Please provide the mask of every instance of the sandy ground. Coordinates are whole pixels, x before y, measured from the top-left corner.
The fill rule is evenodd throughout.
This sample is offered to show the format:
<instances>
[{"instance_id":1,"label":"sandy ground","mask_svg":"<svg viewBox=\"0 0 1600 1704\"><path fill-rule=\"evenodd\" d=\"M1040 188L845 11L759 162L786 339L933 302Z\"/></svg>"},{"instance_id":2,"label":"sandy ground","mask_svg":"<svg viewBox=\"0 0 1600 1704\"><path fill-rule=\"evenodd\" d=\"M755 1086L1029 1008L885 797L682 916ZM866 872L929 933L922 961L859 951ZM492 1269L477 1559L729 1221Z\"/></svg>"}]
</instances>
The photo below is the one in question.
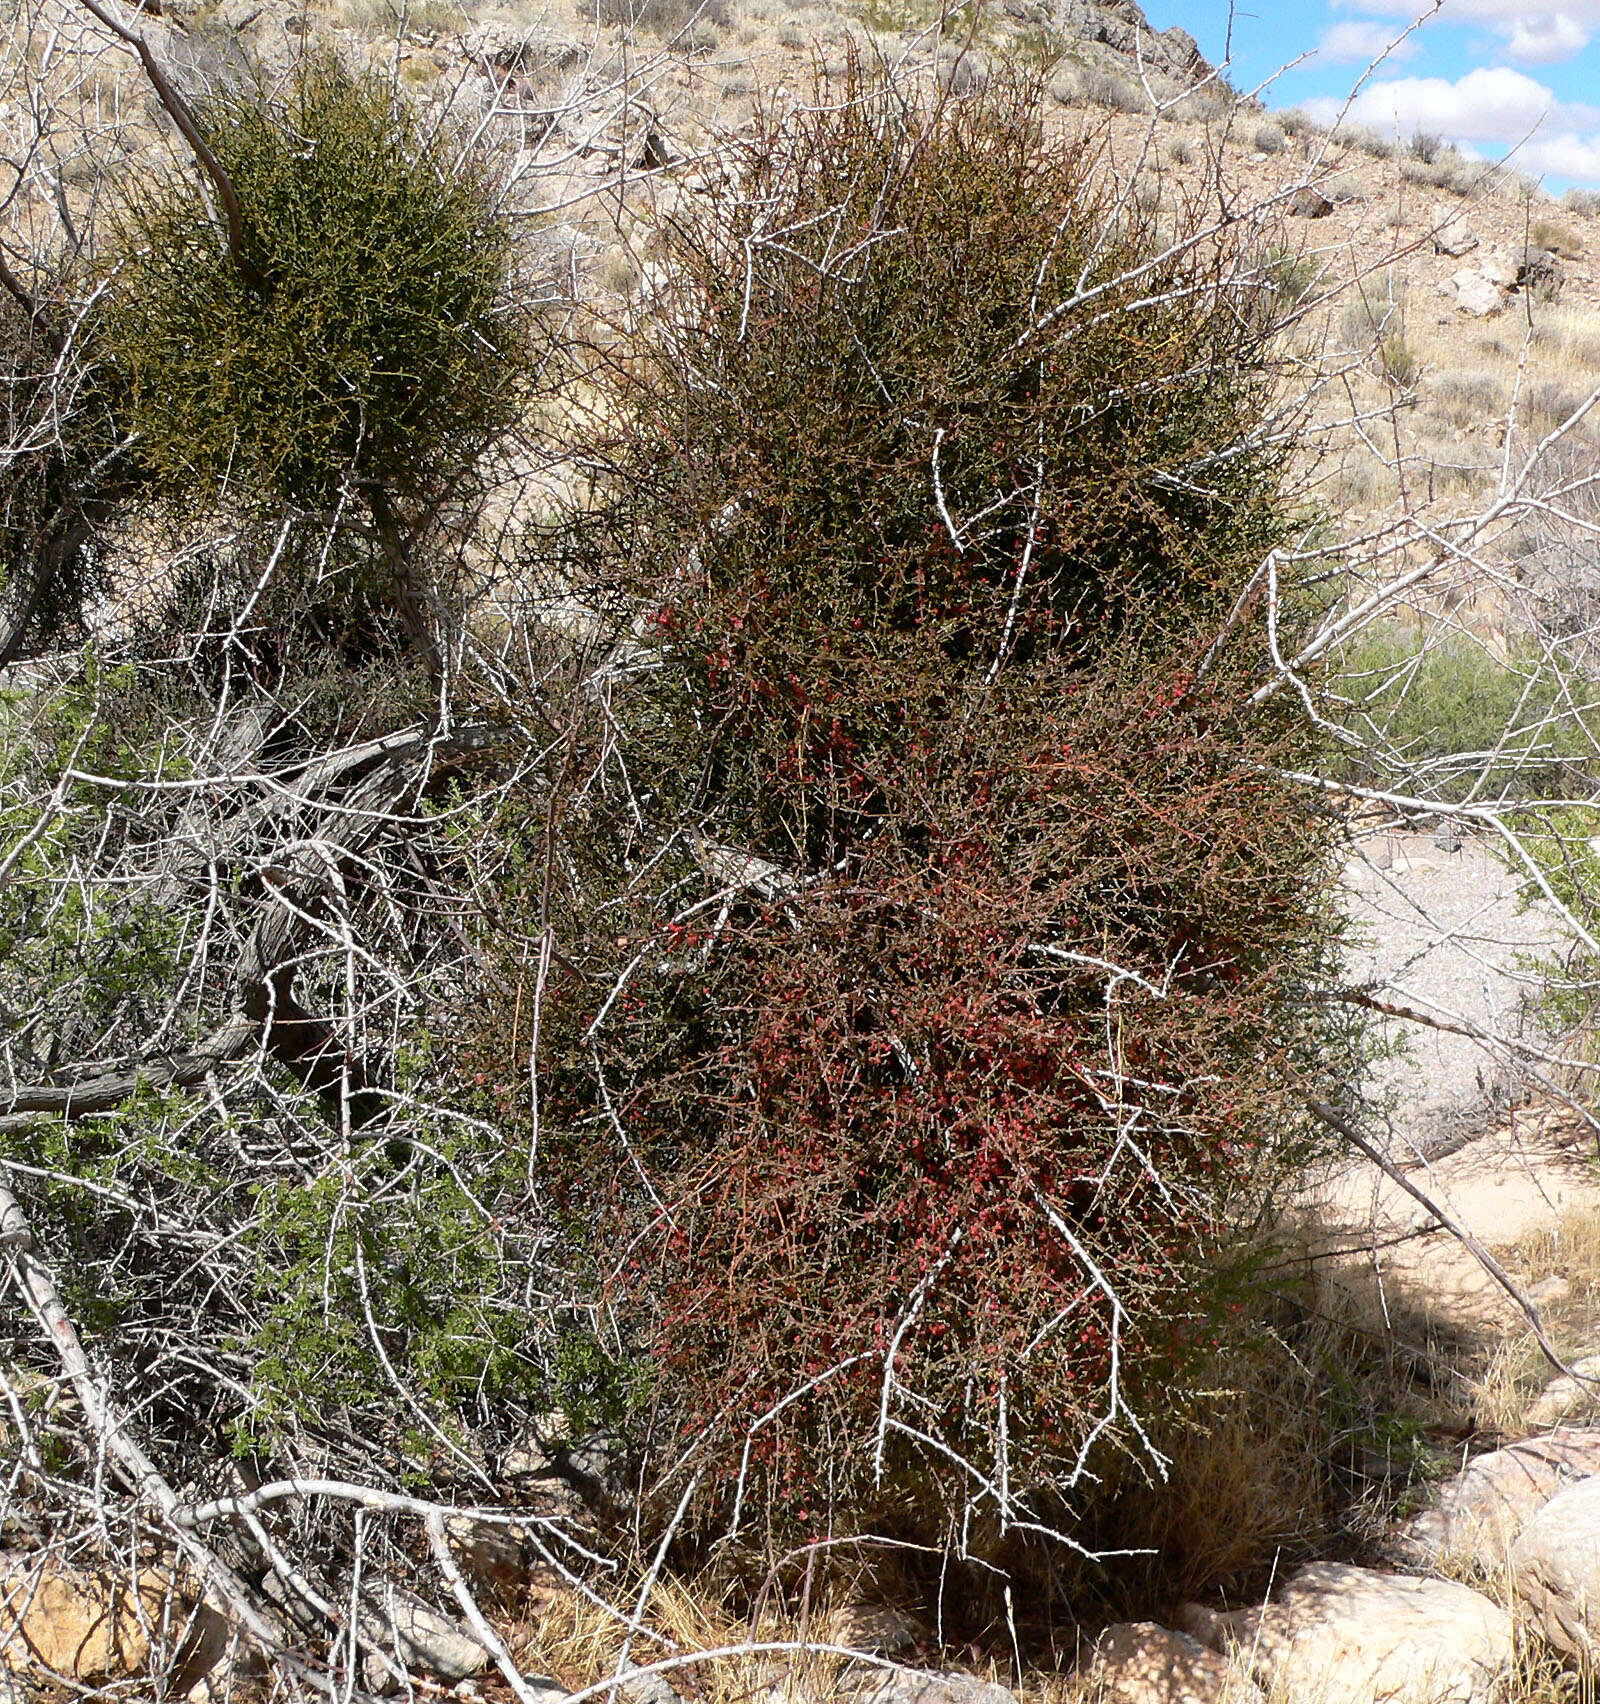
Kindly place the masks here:
<instances>
[{"instance_id":1,"label":"sandy ground","mask_svg":"<svg viewBox=\"0 0 1600 1704\"><path fill-rule=\"evenodd\" d=\"M1510 1067L1505 1048L1411 1022L1392 1021L1385 1027L1402 1050L1375 1066L1368 1090L1388 1110L1388 1155L1414 1185L1448 1207L1489 1248L1502 1248L1576 1207L1600 1208L1600 1178L1594 1133L1571 1110L1535 1095ZM1359 930L1352 977L1377 998L1450 1022L1464 1021L1508 1038L1533 1032L1528 1006L1537 979L1524 960L1560 937L1557 920L1547 909L1520 907L1516 880L1486 842L1468 839L1453 849L1422 833L1376 835L1362 843L1345 873L1352 916ZM1322 1246L1376 1270L1397 1300L1452 1324L1504 1329L1519 1322L1515 1307L1457 1240L1434 1228L1433 1215L1376 1166L1359 1159L1318 1189L1313 1199Z\"/></svg>"},{"instance_id":2,"label":"sandy ground","mask_svg":"<svg viewBox=\"0 0 1600 1704\"><path fill-rule=\"evenodd\" d=\"M1345 883L1358 940L1351 958L1351 978L1379 1000L1416 1010L1445 1023L1463 1023L1513 1040L1531 1033L1527 1005L1538 989L1538 974L1525 961L1561 938L1557 920L1545 907L1522 908L1516 878L1486 840L1466 838L1449 849L1427 833L1375 835L1362 842L1346 868ZM1417 1023L1386 1023L1386 1037L1404 1050L1374 1069L1368 1091L1386 1107L1400 1151L1433 1153L1484 1124L1529 1092L1502 1048Z\"/></svg>"}]
</instances>

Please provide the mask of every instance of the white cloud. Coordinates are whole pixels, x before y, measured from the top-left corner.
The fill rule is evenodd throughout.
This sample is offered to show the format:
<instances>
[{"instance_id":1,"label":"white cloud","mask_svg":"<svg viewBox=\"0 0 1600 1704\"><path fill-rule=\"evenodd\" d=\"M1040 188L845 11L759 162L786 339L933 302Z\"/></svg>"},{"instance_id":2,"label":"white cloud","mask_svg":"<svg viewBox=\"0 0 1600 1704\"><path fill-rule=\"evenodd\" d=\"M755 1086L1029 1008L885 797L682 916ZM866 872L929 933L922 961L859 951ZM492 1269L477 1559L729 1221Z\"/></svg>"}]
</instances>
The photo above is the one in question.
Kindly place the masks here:
<instances>
[{"instance_id":1,"label":"white cloud","mask_svg":"<svg viewBox=\"0 0 1600 1704\"><path fill-rule=\"evenodd\" d=\"M1580 131L1600 128L1600 109L1560 102L1549 88L1523 73L1507 67L1477 68L1454 82L1439 77L1407 77L1377 81L1362 90L1349 110L1352 121L1406 136L1419 128L1454 139L1511 145L1545 122ZM1329 112L1337 110L1338 103L1318 102L1318 106Z\"/></svg>"},{"instance_id":2,"label":"white cloud","mask_svg":"<svg viewBox=\"0 0 1600 1704\"><path fill-rule=\"evenodd\" d=\"M1521 170L1591 185L1600 184L1600 135L1593 134L1586 136L1571 132L1565 132L1555 135L1537 137L1517 153L1515 163Z\"/></svg>"},{"instance_id":3,"label":"white cloud","mask_svg":"<svg viewBox=\"0 0 1600 1704\"><path fill-rule=\"evenodd\" d=\"M1367 65L1380 57L1394 40L1398 32L1389 26L1373 22L1348 21L1333 24L1323 33L1316 50L1316 57L1334 63ZM1409 57L1415 49L1414 41L1408 40L1391 55L1394 60Z\"/></svg>"},{"instance_id":4,"label":"white cloud","mask_svg":"<svg viewBox=\"0 0 1600 1704\"><path fill-rule=\"evenodd\" d=\"M1591 183L1600 182L1600 106L1559 101L1552 90L1526 74L1508 67L1476 68L1454 82L1438 77L1400 77L1373 83L1360 92L1346 115L1350 122L1406 138L1421 130L1498 158L1515 148L1514 164L1523 171ZM1332 122L1344 104L1328 97L1305 102L1306 111L1321 123Z\"/></svg>"},{"instance_id":5,"label":"white cloud","mask_svg":"<svg viewBox=\"0 0 1600 1704\"><path fill-rule=\"evenodd\" d=\"M1514 24L1508 44L1508 51L1511 56L1525 63L1553 63L1563 61L1575 55L1588 45L1590 31L1575 18L1564 14L1548 17L1537 17L1520 20Z\"/></svg>"},{"instance_id":6,"label":"white cloud","mask_svg":"<svg viewBox=\"0 0 1600 1704\"><path fill-rule=\"evenodd\" d=\"M1458 22L1477 21L1486 24L1505 40L1508 54L1524 63L1551 63L1566 60L1581 52L1600 28L1600 0L1446 0L1440 18ZM1342 9L1404 21L1416 16L1419 8L1414 0L1336 0Z\"/></svg>"}]
</instances>

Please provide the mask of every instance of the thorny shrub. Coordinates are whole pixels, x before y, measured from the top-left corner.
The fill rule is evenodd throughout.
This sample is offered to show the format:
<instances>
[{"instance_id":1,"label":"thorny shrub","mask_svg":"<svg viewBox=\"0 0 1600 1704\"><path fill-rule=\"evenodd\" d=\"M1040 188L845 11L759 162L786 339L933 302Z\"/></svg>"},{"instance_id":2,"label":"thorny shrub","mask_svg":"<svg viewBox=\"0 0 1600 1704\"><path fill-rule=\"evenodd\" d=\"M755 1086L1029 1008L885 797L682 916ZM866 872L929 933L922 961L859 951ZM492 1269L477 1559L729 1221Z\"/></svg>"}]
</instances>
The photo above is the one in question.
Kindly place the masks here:
<instances>
[{"instance_id":1,"label":"thorny shrub","mask_svg":"<svg viewBox=\"0 0 1600 1704\"><path fill-rule=\"evenodd\" d=\"M537 1155L573 1245L591 1252L612 1356L646 1373L630 1439L665 1520L686 1490L685 1533L898 1531L990 1551L1006 1532L1071 1536L1072 1498L1094 1440L1141 1454L1141 1416L1182 1401L1179 1377L1241 1276L1230 1239L1311 1139L1299 1092L1331 1069L1331 1032L1304 996L1334 948L1325 827L1273 766L1309 759L1303 715L1285 696L1252 703L1264 657L1227 614L1293 524L1272 359L1275 293L1223 242L1172 244L1122 198L1090 143L1042 139L1034 88L998 77L974 98L911 98L855 67L839 88L789 120L766 115L722 184L667 225L664 317L616 363L613 417L624 422L599 519L570 548L626 610L613 696L566 807L530 810L529 840L560 836L563 853L508 896L497 939L514 999L487 1007L468 1062L506 1128ZM1284 644L1301 618L1288 592L1277 612Z\"/></svg>"}]
</instances>

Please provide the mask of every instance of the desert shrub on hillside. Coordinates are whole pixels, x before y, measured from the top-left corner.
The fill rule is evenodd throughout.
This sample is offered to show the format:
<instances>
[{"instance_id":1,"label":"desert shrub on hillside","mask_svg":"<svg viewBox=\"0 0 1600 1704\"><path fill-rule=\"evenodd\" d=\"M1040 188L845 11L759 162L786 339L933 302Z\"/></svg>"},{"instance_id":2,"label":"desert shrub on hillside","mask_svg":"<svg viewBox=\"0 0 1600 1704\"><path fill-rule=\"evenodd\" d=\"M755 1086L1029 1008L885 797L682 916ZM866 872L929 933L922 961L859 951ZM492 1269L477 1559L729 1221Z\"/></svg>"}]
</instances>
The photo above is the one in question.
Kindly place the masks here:
<instances>
[{"instance_id":1,"label":"desert shrub on hillside","mask_svg":"<svg viewBox=\"0 0 1600 1704\"><path fill-rule=\"evenodd\" d=\"M507 1033L529 1034L526 999L486 1012L473 1064L521 1146L533 1143L570 1237L591 1250L613 1353L649 1393L628 1427L639 1470L666 1511L693 1481L693 1529L849 1532L868 1522L980 1544L1061 1522L1095 1439L1133 1451L1233 1281L1229 1226L1255 1212L1311 1137L1297 1091L1323 1074L1327 1035L1300 990L1323 973L1336 929L1324 898L1327 828L1273 766L1307 762L1313 744L1297 701L1251 701L1264 656L1227 618L1292 527L1281 439L1262 429L1275 403L1275 303L1257 264L1212 243L1173 251L1076 140L1042 141L1034 90L1001 77L972 99L910 96L862 72L790 121L766 116L718 189L663 233L673 289L659 327L618 362L611 415L624 423L598 521L568 548L624 609L626 669L585 776L616 773L610 807L587 784L559 868L508 896L505 938L552 941L534 1077L506 1074ZM1285 644L1305 614L1288 579L1276 588Z\"/></svg>"}]
</instances>

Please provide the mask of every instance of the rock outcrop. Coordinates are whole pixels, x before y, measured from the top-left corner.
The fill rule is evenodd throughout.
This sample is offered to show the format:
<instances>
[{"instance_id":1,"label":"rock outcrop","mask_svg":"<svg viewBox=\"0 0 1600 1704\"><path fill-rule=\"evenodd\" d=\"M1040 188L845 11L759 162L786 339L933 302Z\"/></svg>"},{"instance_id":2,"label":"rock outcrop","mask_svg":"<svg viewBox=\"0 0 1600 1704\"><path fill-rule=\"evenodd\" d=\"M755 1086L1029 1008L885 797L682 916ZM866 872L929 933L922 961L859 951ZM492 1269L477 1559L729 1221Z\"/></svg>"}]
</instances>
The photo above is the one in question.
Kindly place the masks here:
<instances>
[{"instance_id":1,"label":"rock outcrop","mask_svg":"<svg viewBox=\"0 0 1600 1704\"><path fill-rule=\"evenodd\" d=\"M1556 1494L1528 1522L1510 1550L1512 1587L1530 1623L1556 1648L1579 1659L1587 1669L1600 1666L1600 1477L1591 1477Z\"/></svg>"},{"instance_id":2,"label":"rock outcrop","mask_svg":"<svg viewBox=\"0 0 1600 1704\"><path fill-rule=\"evenodd\" d=\"M1066 34L1085 42L1101 45L1129 61L1142 62L1145 67L1182 84L1193 85L1214 74L1193 37L1179 26L1156 32L1135 0L1058 0L1054 9L1058 26Z\"/></svg>"},{"instance_id":3,"label":"rock outcrop","mask_svg":"<svg viewBox=\"0 0 1600 1704\"><path fill-rule=\"evenodd\" d=\"M1410 1704L1491 1704L1500 1697L1515 1654L1510 1614L1481 1594L1451 1581L1387 1575L1348 1565L1324 1562L1304 1566L1289 1581L1276 1602L1223 1615L1192 1605L1179 1613L1183 1629L1215 1651L1246 1653L1255 1680L1276 1696L1325 1704L1383 1704L1402 1697Z\"/></svg>"},{"instance_id":4,"label":"rock outcrop","mask_svg":"<svg viewBox=\"0 0 1600 1704\"><path fill-rule=\"evenodd\" d=\"M1511 1546L1540 1510L1567 1487L1600 1473L1600 1429L1564 1428L1481 1455L1437 1489L1434 1506L1409 1520L1399 1535L1401 1553L1410 1561L1429 1566L1468 1561L1491 1575L1505 1565Z\"/></svg>"}]
</instances>

